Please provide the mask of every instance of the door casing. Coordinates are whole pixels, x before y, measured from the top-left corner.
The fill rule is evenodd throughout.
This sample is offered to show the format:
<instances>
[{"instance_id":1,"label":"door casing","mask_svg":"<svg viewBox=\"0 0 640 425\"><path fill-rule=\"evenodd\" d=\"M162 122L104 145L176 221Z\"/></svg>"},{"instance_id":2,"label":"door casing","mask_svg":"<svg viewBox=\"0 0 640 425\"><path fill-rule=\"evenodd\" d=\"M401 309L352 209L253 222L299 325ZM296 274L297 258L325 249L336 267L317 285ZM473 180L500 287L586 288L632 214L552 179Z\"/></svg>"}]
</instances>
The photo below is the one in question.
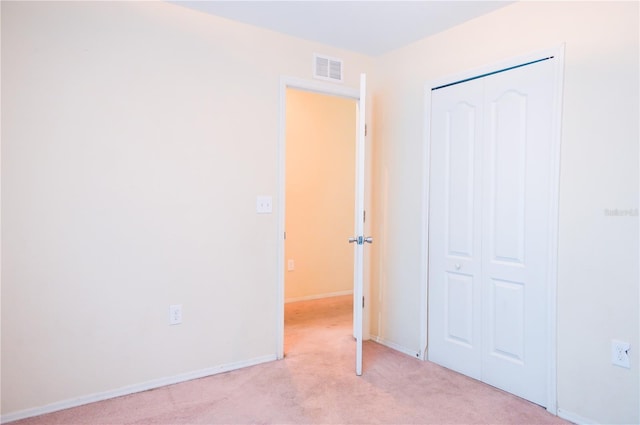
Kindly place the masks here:
<instances>
[{"instance_id":1,"label":"door casing","mask_svg":"<svg viewBox=\"0 0 640 425\"><path fill-rule=\"evenodd\" d=\"M442 86L505 70L542 59L551 57L555 58L553 115L551 148L552 152L551 163L550 211L549 211L548 282L547 302L549 308L546 322L549 353L548 351L547 390L547 411L557 416L557 370L556 363L557 355L556 332L557 312L557 263L558 241L559 200L561 126L565 44L555 47L505 60L500 62L439 79L430 81L425 84L424 99L425 118L423 132L424 144L423 157L422 232L421 239L422 243L421 284L420 330L421 338L420 353L423 360L427 360L428 340L428 306L429 284L428 280L429 240L429 172L431 139L430 135L431 95L433 89Z\"/></svg>"}]
</instances>

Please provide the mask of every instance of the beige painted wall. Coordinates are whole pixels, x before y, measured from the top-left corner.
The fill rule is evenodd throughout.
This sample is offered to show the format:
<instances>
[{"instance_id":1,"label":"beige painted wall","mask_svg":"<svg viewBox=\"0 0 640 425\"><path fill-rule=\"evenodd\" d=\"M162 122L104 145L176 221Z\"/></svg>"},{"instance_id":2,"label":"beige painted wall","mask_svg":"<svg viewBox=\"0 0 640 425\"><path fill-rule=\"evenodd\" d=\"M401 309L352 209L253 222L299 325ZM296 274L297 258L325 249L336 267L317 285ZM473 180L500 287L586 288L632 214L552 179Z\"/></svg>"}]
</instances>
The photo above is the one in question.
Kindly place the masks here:
<instances>
[{"instance_id":1,"label":"beige painted wall","mask_svg":"<svg viewBox=\"0 0 640 425\"><path fill-rule=\"evenodd\" d=\"M166 3L2 2L2 305L2 415L89 396L184 374L273 358L276 351L277 228L276 215L255 215L255 195L277 194L278 87L281 74L311 79L311 54L317 52L346 59L346 86L357 87L358 72L368 71L373 101L374 199L373 296L372 332L408 351L418 351L422 251L420 237L422 210L423 87L426 81L567 42L560 207L558 298L558 398L560 411L601 423L639 423L638 366L638 217L605 217L604 209L638 208L638 3L521 2L376 59L372 59L209 16ZM609 365L610 338L632 342L632 370ZM184 324L168 327L168 304L184 305ZM167 346L186 348L168 352Z\"/></svg>"},{"instance_id":2,"label":"beige painted wall","mask_svg":"<svg viewBox=\"0 0 640 425\"><path fill-rule=\"evenodd\" d=\"M347 238L353 234L354 223L355 183L356 100L291 89L287 89L286 110L286 204L285 279L285 299L292 300L318 297L353 290L353 246L347 243ZM294 260L295 267L293 271L288 270L288 260Z\"/></svg>"},{"instance_id":3,"label":"beige painted wall","mask_svg":"<svg viewBox=\"0 0 640 425\"><path fill-rule=\"evenodd\" d=\"M311 79L313 52L343 58L347 65L344 86L358 88L359 72L370 70L371 58L236 23L163 2L2 2L2 304L1 355L2 415L55 403L84 401L125 387L134 389L158 383L167 378L188 376L275 358L277 321L277 164L279 83L282 75ZM256 215L256 195L274 195L274 215ZM168 306L175 303L183 304L183 324L168 327Z\"/></svg>"},{"instance_id":4,"label":"beige painted wall","mask_svg":"<svg viewBox=\"0 0 640 425\"><path fill-rule=\"evenodd\" d=\"M566 47L561 164L557 309L558 351L557 363L558 403L561 414L598 423L640 423L639 409L640 363L638 271L638 216L605 216L605 209L638 209L639 78L639 4L635 2L520 2L380 57L376 61L375 110L374 121L378 130L374 133L375 159L374 205L375 233L380 242L374 246L373 297L372 331L381 338L411 350L420 350L419 316L423 278L421 267L426 256L421 247L423 177L423 90L426 82L564 43ZM631 370L613 366L610 361L610 341L612 337L631 342Z\"/></svg>"}]
</instances>

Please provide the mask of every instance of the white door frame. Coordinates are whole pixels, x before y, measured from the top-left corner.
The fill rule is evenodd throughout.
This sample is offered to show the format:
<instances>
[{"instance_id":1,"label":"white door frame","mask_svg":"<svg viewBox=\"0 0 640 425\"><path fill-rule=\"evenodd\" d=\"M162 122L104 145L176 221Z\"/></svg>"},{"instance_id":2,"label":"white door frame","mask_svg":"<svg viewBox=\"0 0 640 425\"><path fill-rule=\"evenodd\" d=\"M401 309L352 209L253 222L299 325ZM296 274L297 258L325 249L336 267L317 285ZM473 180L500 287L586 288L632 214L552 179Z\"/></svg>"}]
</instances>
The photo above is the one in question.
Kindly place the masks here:
<instances>
[{"instance_id":1,"label":"white door frame","mask_svg":"<svg viewBox=\"0 0 640 425\"><path fill-rule=\"evenodd\" d=\"M284 356L284 306L285 284L284 262L285 242L284 238L285 226L285 210L286 182L285 178L286 162L286 90L289 88L352 99L358 101L360 97L360 89L352 88L293 77L282 76L280 80L279 99L279 114L277 156L278 183L277 206L276 214L277 218L277 251L276 260L277 264L276 317L276 357L281 360ZM363 339L369 339L369 334L367 322L369 303L366 303L363 313ZM368 164L368 160L365 166L365 210L368 203L368 190L370 182L369 175L366 171ZM364 280L363 284L365 296L367 295L369 284L368 285L367 258L369 254L365 253L365 261ZM353 235L344 235L346 244L348 238Z\"/></svg>"},{"instance_id":2,"label":"white door frame","mask_svg":"<svg viewBox=\"0 0 640 425\"><path fill-rule=\"evenodd\" d=\"M547 58L554 58L555 73L554 78L554 104L551 149L551 176L549 221L548 290L547 345L549 349L548 355L547 388L547 411L557 416L557 346L556 342L557 302L557 262L558 240L559 202L560 156L564 56L565 44L552 48L509 59L483 67L427 82L425 86L424 99L425 120L423 137L425 142L423 154L422 239L422 250L421 279L424 283L421 288L420 326L421 336L421 358L427 360L428 338L428 283L429 187L430 149L431 145L430 130L431 102L431 92L435 88L501 71Z\"/></svg>"}]
</instances>

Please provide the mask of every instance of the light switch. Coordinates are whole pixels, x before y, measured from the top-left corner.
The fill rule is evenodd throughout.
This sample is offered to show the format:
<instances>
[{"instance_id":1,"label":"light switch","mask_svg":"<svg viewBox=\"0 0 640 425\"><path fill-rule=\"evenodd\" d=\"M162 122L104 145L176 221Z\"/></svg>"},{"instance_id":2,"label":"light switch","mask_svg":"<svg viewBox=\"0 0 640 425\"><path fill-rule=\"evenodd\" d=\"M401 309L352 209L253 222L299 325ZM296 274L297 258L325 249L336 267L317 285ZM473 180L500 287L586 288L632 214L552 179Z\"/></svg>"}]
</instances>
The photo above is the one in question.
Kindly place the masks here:
<instances>
[{"instance_id":1,"label":"light switch","mask_svg":"<svg viewBox=\"0 0 640 425\"><path fill-rule=\"evenodd\" d=\"M270 196L257 196L256 210L258 214L271 214L272 212L272 197Z\"/></svg>"}]
</instances>

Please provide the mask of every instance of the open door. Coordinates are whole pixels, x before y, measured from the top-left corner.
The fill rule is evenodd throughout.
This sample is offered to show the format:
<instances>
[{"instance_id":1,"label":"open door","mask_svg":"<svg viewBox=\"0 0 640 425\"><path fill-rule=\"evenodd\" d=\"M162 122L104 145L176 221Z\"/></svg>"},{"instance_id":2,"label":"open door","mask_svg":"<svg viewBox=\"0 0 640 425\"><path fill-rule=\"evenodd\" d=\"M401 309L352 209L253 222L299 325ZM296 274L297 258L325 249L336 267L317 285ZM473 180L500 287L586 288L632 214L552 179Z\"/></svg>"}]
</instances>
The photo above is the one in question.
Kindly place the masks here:
<instances>
[{"instance_id":1,"label":"open door","mask_svg":"<svg viewBox=\"0 0 640 425\"><path fill-rule=\"evenodd\" d=\"M363 329L363 311L364 307L363 286L364 262L364 243L372 243L372 237L364 237L364 211L365 179L365 141L366 125L365 121L366 87L366 74L361 74L360 81L360 90L358 106L358 125L356 151L355 214L355 237L349 238L349 242L354 244L354 334L356 341L356 375L362 375L362 351Z\"/></svg>"},{"instance_id":2,"label":"open door","mask_svg":"<svg viewBox=\"0 0 640 425\"><path fill-rule=\"evenodd\" d=\"M292 88L358 100L357 111L357 126L355 184L354 233L355 237L349 238L350 242L354 243L354 281L353 285L354 301L354 308L353 333L356 340L356 375L362 375L362 344L366 329L363 325L364 317L364 267L365 263L364 244L372 242L372 238L364 236L364 216L366 177L365 132L366 74L361 74L359 91L351 88L286 77L281 78L280 93L279 153L278 232L280 236L277 255L278 285L278 304L276 346L276 358L280 359L284 358L284 311L285 289L284 281L285 263L285 173L286 95L287 88Z\"/></svg>"}]
</instances>

